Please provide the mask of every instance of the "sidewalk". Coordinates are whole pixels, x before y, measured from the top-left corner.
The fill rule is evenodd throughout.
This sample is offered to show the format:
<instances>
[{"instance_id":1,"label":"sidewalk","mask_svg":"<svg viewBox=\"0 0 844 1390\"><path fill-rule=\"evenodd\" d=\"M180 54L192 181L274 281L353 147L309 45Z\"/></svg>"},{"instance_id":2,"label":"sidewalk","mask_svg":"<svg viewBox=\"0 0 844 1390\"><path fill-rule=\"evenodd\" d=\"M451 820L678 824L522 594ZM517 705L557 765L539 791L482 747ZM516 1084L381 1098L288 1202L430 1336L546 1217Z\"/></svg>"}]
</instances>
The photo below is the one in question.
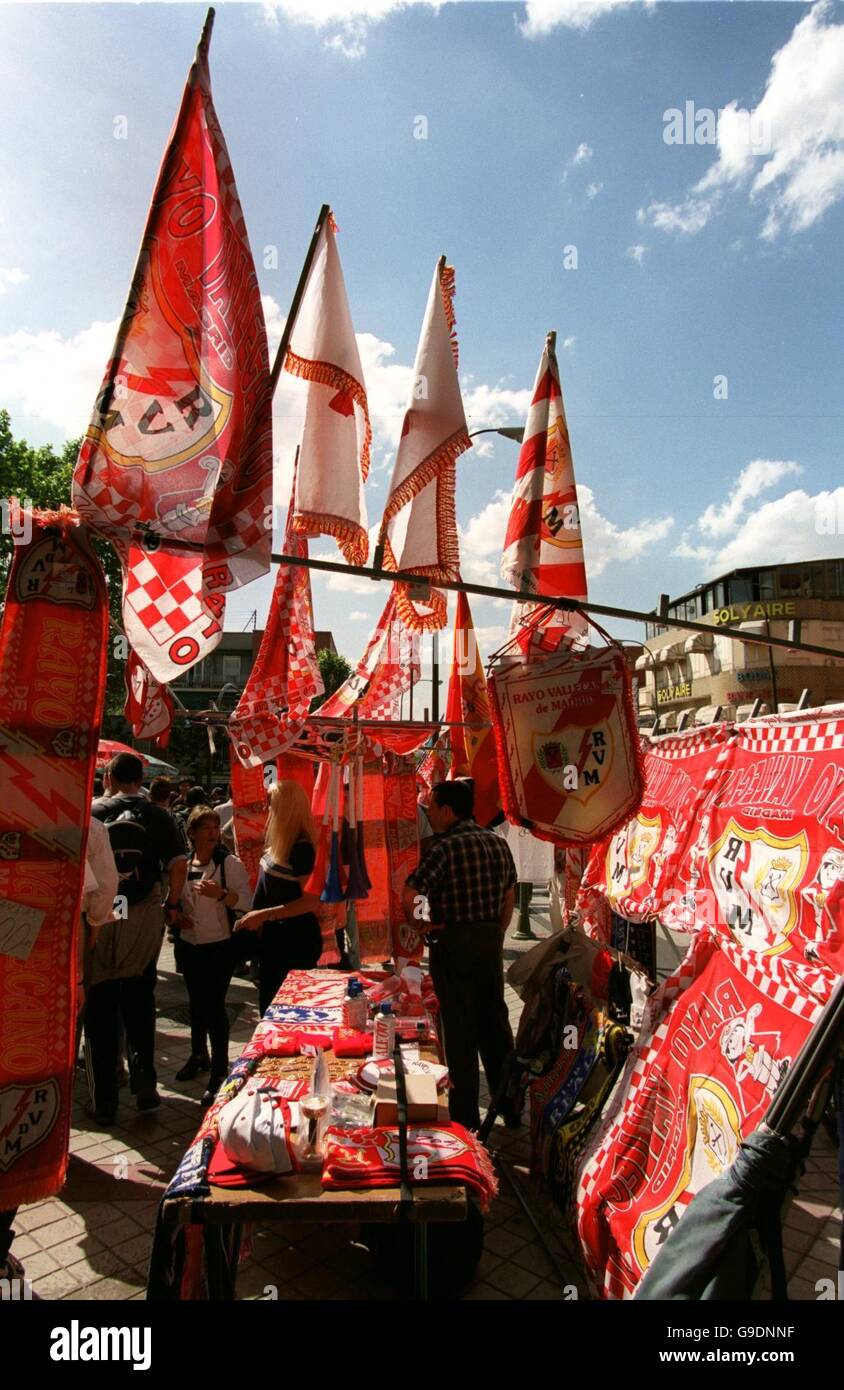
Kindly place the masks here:
<instances>
[{"instance_id":1,"label":"sidewalk","mask_svg":"<svg viewBox=\"0 0 844 1390\"><path fill-rule=\"evenodd\" d=\"M174 971L172 948L166 945L159 962L157 1056L162 1107L151 1114L138 1114L128 1089L122 1091L117 1126L107 1131L92 1129L82 1109L87 1097L83 1072L78 1073L67 1183L61 1195L19 1210L13 1251L24 1264L35 1293L46 1299L143 1299L157 1205L202 1116L199 1101L206 1079L177 1084L173 1078L190 1053L186 997L181 979ZM496 1125L489 1145L499 1157L500 1192L487 1218L485 1248L474 1280L462 1297L469 1299L539 1300L589 1297L566 1224L552 1203L534 1188L527 1175L530 1153L527 1127L514 1132ZM254 1299L390 1299L402 1296L377 1276L368 1252L355 1242L354 1227L297 1224L255 1230L252 1254L241 1266L238 1282L239 1297ZM839 1228L837 1152L824 1132L817 1137L798 1196L784 1218L784 1245L792 1299L816 1299L816 1280L837 1277ZM232 1028L231 1057L235 1058L258 1022L256 989L236 977L229 993ZM530 945L508 939L504 950L508 961ZM515 1028L521 1007L518 997L508 988L510 1014ZM533 929L546 936L548 923L534 916ZM521 1204L520 1193L528 1205L544 1240Z\"/></svg>"}]
</instances>

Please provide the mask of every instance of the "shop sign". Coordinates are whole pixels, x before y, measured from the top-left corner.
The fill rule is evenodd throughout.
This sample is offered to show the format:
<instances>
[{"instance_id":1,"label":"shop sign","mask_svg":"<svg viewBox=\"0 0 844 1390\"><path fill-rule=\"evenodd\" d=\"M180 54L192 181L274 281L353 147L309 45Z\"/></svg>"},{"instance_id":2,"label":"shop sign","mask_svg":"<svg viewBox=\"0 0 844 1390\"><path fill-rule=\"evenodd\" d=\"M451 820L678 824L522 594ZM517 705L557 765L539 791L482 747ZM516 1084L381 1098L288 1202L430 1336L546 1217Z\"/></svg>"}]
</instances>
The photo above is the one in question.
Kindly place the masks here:
<instances>
[{"instance_id":1,"label":"shop sign","mask_svg":"<svg viewBox=\"0 0 844 1390\"><path fill-rule=\"evenodd\" d=\"M765 670L746 670L735 672L736 679L741 683L748 682L764 682L770 680L770 672Z\"/></svg>"},{"instance_id":2,"label":"shop sign","mask_svg":"<svg viewBox=\"0 0 844 1390\"><path fill-rule=\"evenodd\" d=\"M663 704L691 697L692 693L691 681L679 684L671 685L657 690L657 703Z\"/></svg>"},{"instance_id":3,"label":"shop sign","mask_svg":"<svg viewBox=\"0 0 844 1390\"><path fill-rule=\"evenodd\" d=\"M715 625L727 625L755 619L790 617L794 615L796 603L792 602L760 602L740 604L716 610L714 621Z\"/></svg>"}]
</instances>

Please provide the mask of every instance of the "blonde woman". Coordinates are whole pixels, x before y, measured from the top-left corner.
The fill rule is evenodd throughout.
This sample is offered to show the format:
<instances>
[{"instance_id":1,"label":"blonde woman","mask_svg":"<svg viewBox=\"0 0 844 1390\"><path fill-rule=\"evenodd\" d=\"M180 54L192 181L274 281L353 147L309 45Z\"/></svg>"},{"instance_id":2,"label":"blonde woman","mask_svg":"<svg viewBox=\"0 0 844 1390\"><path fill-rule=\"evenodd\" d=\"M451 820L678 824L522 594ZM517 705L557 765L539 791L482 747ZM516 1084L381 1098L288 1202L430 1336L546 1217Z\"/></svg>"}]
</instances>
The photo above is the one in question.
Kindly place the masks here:
<instances>
[{"instance_id":1,"label":"blonde woman","mask_svg":"<svg viewBox=\"0 0 844 1390\"><path fill-rule=\"evenodd\" d=\"M309 969L316 965L322 951L321 933L317 915L319 896L304 891L315 864L317 838L309 800L304 788L297 782L287 780L276 783L270 794L266 852L262 858L251 910L237 924L236 930L261 930L257 956L259 966L259 1003L262 1016L291 969Z\"/></svg>"}]
</instances>

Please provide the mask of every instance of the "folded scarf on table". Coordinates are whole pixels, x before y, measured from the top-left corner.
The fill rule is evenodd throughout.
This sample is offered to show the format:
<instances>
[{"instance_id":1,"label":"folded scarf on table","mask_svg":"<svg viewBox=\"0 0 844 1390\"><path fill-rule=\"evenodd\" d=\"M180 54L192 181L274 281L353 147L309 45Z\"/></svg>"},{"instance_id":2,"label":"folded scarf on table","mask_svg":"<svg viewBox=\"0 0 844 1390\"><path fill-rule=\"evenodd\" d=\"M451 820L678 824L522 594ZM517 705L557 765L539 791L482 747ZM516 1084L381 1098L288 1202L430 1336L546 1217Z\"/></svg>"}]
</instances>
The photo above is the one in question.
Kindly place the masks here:
<instances>
[{"instance_id":1,"label":"folded scarf on table","mask_svg":"<svg viewBox=\"0 0 844 1390\"><path fill-rule=\"evenodd\" d=\"M484 1212L499 1190L491 1158L481 1143L462 1126L450 1123L408 1127L408 1164L410 1185L447 1184L465 1185L474 1192ZM322 1184L327 1189L351 1189L399 1186L400 1162L398 1128L381 1127L345 1131L333 1128L328 1130Z\"/></svg>"},{"instance_id":2,"label":"folded scarf on table","mask_svg":"<svg viewBox=\"0 0 844 1390\"><path fill-rule=\"evenodd\" d=\"M334 1029L332 1046L335 1057L365 1057L370 1055L373 1044L373 1034L344 1028Z\"/></svg>"}]
</instances>

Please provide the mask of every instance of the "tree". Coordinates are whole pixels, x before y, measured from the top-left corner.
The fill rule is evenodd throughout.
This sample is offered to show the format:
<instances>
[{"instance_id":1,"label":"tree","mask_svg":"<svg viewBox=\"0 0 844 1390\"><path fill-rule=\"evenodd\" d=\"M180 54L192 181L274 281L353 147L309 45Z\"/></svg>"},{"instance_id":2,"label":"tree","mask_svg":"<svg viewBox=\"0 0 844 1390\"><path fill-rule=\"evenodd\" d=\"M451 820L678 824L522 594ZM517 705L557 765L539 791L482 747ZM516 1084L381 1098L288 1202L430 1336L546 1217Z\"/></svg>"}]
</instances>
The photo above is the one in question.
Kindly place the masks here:
<instances>
[{"instance_id":1,"label":"tree","mask_svg":"<svg viewBox=\"0 0 844 1390\"><path fill-rule=\"evenodd\" d=\"M316 709L341 686L351 673L352 669L347 659L338 653L327 648L323 648L317 655L320 672L326 693L312 704L312 709Z\"/></svg>"},{"instance_id":2,"label":"tree","mask_svg":"<svg viewBox=\"0 0 844 1390\"><path fill-rule=\"evenodd\" d=\"M71 504L71 479L78 452L80 440L68 441L58 454L51 445L35 447L13 437L9 412L0 408L0 498L16 497L21 503L43 509L50 509ZM124 698L125 643L112 640L123 634L121 613L122 580L120 563L112 545L94 535L93 546L105 573L112 630L108 647L108 672L105 713L112 714L122 710ZM0 537L0 587L4 594L14 553L14 540L4 530Z\"/></svg>"}]
</instances>

